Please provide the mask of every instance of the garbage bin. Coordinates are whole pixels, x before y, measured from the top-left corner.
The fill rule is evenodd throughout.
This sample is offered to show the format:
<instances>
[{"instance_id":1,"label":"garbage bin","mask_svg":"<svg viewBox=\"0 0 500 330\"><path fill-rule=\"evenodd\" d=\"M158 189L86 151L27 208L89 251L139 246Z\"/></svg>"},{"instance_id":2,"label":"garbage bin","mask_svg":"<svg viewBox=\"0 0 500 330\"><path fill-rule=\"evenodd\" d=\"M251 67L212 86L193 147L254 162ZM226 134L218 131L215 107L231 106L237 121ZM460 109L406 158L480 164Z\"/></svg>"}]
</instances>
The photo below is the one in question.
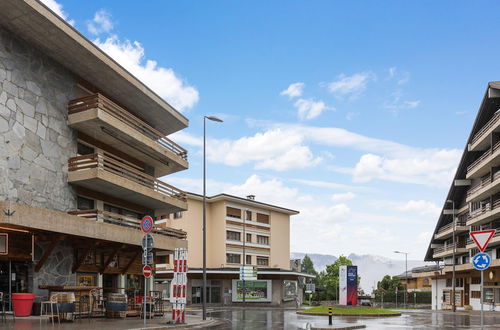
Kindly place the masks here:
<instances>
[{"instance_id":1,"label":"garbage bin","mask_svg":"<svg viewBox=\"0 0 500 330\"><path fill-rule=\"evenodd\" d=\"M21 317L30 316L31 314L33 303L35 299L35 294L29 293L13 293L12 298L13 310L16 317Z\"/></svg>"}]
</instances>

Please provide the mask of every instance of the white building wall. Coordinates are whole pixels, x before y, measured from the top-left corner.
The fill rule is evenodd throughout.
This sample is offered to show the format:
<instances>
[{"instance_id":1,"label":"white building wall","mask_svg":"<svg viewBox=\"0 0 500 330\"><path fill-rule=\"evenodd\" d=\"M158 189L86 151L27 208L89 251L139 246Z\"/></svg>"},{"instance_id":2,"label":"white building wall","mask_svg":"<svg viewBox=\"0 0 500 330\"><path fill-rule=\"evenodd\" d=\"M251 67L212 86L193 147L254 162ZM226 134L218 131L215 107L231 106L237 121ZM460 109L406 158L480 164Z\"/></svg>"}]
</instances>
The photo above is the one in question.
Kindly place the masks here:
<instances>
[{"instance_id":1,"label":"white building wall","mask_svg":"<svg viewBox=\"0 0 500 330\"><path fill-rule=\"evenodd\" d=\"M442 309L442 303L443 291L446 287L446 279L438 279L437 281L435 280L432 281L432 310L436 310L436 305L437 307L438 310ZM436 282L437 284L437 296L436 298Z\"/></svg>"}]
</instances>

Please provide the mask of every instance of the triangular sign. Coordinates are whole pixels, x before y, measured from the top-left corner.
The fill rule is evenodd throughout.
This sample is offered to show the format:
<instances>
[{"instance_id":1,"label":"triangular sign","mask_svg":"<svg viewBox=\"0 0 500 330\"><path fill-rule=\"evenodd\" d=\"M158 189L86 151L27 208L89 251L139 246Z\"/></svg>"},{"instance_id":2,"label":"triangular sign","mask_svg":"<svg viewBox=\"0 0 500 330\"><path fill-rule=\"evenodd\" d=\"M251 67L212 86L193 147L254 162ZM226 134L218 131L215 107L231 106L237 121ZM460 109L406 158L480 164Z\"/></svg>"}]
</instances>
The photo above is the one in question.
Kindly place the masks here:
<instances>
[{"instance_id":1,"label":"triangular sign","mask_svg":"<svg viewBox=\"0 0 500 330\"><path fill-rule=\"evenodd\" d=\"M483 252L486 248L490 240L493 236L495 234L496 230L486 230L482 231L470 232L470 235L475 242L480 251Z\"/></svg>"}]
</instances>

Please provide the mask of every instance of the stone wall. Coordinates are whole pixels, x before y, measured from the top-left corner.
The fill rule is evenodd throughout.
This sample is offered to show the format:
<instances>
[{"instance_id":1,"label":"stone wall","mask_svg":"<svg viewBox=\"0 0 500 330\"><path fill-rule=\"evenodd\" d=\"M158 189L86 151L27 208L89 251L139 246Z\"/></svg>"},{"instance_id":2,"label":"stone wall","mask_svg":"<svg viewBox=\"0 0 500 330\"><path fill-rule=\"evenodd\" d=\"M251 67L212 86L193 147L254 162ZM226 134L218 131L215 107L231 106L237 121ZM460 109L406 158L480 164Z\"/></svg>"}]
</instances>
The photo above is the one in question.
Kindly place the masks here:
<instances>
[{"instance_id":1,"label":"stone wall","mask_svg":"<svg viewBox=\"0 0 500 330\"><path fill-rule=\"evenodd\" d=\"M0 27L0 200L8 200L60 211L67 211L76 209L76 198L67 182L67 162L69 158L76 155L76 137L66 123L68 101L74 97L75 77L66 69L23 40L17 38L13 33Z\"/></svg>"},{"instance_id":2,"label":"stone wall","mask_svg":"<svg viewBox=\"0 0 500 330\"><path fill-rule=\"evenodd\" d=\"M45 296L48 294L47 290L40 290L38 285L66 285L71 286L76 285L76 274L71 272L74 260L73 249L70 243L65 241L61 241L52 252L49 258L48 258L39 272L35 272L33 278L33 287L36 295ZM37 264L44 252L52 242L37 242L35 245L35 264Z\"/></svg>"}]
</instances>

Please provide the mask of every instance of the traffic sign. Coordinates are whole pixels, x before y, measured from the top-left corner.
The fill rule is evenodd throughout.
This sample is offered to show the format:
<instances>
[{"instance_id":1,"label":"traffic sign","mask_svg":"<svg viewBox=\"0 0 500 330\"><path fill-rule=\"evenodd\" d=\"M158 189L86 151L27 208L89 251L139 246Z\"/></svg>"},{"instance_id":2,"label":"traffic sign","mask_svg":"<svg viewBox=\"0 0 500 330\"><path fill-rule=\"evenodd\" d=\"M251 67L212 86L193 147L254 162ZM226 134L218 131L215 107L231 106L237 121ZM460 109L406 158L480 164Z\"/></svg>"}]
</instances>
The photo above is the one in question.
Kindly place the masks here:
<instances>
[{"instance_id":1,"label":"traffic sign","mask_svg":"<svg viewBox=\"0 0 500 330\"><path fill-rule=\"evenodd\" d=\"M151 266L147 265L146 264L143 268L143 274L146 278L150 278L152 274L152 270Z\"/></svg>"},{"instance_id":2,"label":"traffic sign","mask_svg":"<svg viewBox=\"0 0 500 330\"><path fill-rule=\"evenodd\" d=\"M475 255L472 260L472 264L474 268L481 271L486 269L490 266L491 262L491 257L486 253L482 252Z\"/></svg>"},{"instance_id":3,"label":"traffic sign","mask_svg":"<svg viewBox=\"0 0 500 330\"><path fill-rule=\"evenodd\" d=\"M140 226L141 230L145 233L147 233L151 232L153 228L154 222L151 216L144 216L141 221Z\"/></svg>"},{"instance_id":4,"label":"traffic sign","mask_svg":"<svg viewBox=\"0 0 500 330\"><path fill-rule=\"evenodd\" d=\"M471 232L470 235L474 241L481 252L483 252L486 248L489 242L493 236L495 234L496 230L485 230L481 231Z\"/></svg>"},{"instance_id":5,"label":"traffic sign","mask_svg":"<svg viewBox=\"0 0 500 330\"><path fill-rule=\"evenodd\" d=\"M154 239L152 235L150 234L145 234L142 240L142 243L141 243L143 250L147 250L150 251L154 246Z\"/></svg>"},{"instance_id":6,"label":"traffic sign","mask_svg":"<svg viewBox=\"0 0 500 330\"><path fill-rule=\"evenodd\" d=\"M151 252L147 252L146 249L142 255L142 264L145 265L149 265L153 264L153 253Z\"/></svg>"},{"instance_id":7,"label":"traffic sign","mask_svg":"<svg viewBox=\"0 0 500 330\"><path fill-rule=\"evenodd\" d=\"M240 266L240 280L254 281L257 280L257 267L253 266Z\"/></svg>"},{"instance_id":8,"label":"traffic sign","mask_svg":"<svg viewBox=\"0 0 500 330\"><path fill-rule=\"evenodd\" d=\"M308 293L312 293L315 292L315 284L313 283L307 283L306 286L306 291L304 292Z\"/></svg>"}]
</instances>

